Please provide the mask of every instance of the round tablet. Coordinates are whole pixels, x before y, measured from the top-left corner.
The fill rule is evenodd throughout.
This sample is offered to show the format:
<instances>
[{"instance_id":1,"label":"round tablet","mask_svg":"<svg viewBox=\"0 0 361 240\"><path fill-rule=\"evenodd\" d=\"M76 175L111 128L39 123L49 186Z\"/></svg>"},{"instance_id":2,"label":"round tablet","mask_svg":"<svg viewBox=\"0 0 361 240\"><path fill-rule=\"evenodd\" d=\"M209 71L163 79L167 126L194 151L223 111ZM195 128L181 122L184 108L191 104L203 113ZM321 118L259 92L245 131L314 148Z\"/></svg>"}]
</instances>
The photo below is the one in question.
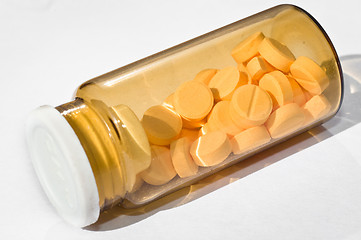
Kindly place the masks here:
<instances>
[{"instance_id":1,"label":"round tablet","mask_svg":"<svg viewBox=\"0 0 361 240\"><path fill-rule=\"evenodd\" d=\"M251 150L264 144L270 141L271 138L267 130L264 125L260 125L260 126L253 127L245 130L241 132L234 136L235 137L231 139L232 150L234 154L240 154L247 151Z\"/></svg>"},{"instance_id":2,"label":"round tablet","mask_svg":"<svg viewBox=\"0 0 361 240\"><path fill-rule=\"evenodd\" d=\"M256 82L266 73L270 72L275 69L261 57L253 57L247 64L247 69L252 79Z\"/></svg>"},{"instance_id":3,"label":"round tablet","mask_svg":"<svg viewBox=\"0 0 361 240\"><path fill-rule=\"evenodd\" d=\"M234 59L237 63L242 63L247 61L253 57L258 54L258 48L265 36L264 36L262 32L256 32L241 42L232 50L231 54Z\"/></svg>"},{"instance_id":4,"label":"round tablet","mask_svg":"<svg viewBox=\"0 0 361 240\"><path fill-rule=\"evenodd\" d=\"M306 98L304 92L301 87L295 80L293 77L289 76L287 76L288 79L292 89L293 95L293 102L297 103L299 106L303 106L306 102Z\"/></svg>"},{"instance_id":5,"label":"round tablet","mask_svg":"<svg viewBox=\"0 0 361 240\"><path fill-rule=\"evenodd\" d=\"M200 137L191 145L190 152L195 162L199 166L203 166L203 167L216 165L224 161L232 151L230 142L226 134L217 130L216 132L211 132L204 135Z\"/></svg>"},{"instance_id":6,"label":"round tablet","mask_svg":"<svg viewBox=\"0 0 361 240\"><path fill-rule=\"evenodd\" d=\"M144 181L140 175L139 173L136 177L135 182L131 189L130 188L129 193L133 193L135 192L141 188L144 182Z\"/></svg>"},{"instance_id":7,"label":"round tablet","mask_svg":"<svg viewBox=\"0 0 361 240\"><path fill-rule=\"evenodd\" d=\"M242 85L247 84L248 80L248 79L244 78L240 79L240 73L237 68L238 67L233 66L229 66L229 67L224 68L219 71L215 75L210 81L208 85L212 92L215 100L217 101L222 100L230 100L234 91L238 86Z\"/></svg>"},{"instance_id":8,"label":"round tablet","mask_svg":"<svg viewBox=\"0 0 361 240\"><path fill-rule=\"evenodd\" d=\"M198 137L202 136L214 130L210 128L210 124L207 122L206 124L201 127L198 133Z\"/></svg>"},{"instance_id":9,"label":"round tablet","mask_svg":"<svg viewBox=\"0 0 361 240\"><path fill-rule=\"evenodd\" d=\"M265 125L272 138L280 138L286 135L291 133L296 130L302 126L305 120L305 115L303 110L295 103L290 103L279 108L272 113L269 118L266 122Z\"/></svg>"},{"instance_id":10,"label":"round tablet","mask_svg":"<svg viewBox=\"0 0 361 240\"><path fill-rule=\"evenodd\" d=\"M311 116L311 119L316 119L320 118L325 115L330 111L331 107L331 105L328 100L325 96L321 94L322 95L316 95L312 97L309 101L307 101L303 107L303 108L308 116Z\"/></svg>"},{"instance_id":11,"label":"round tablet","mask_svg":"<svg viewBox=\"0 0 361 240\"><path fill-rule=\"evenodd\" d=\"M202 127L206 122L206 118L204 118L200 120L190 120L183 118L182 117L183 127L183 128L192 129L196 129Z\"/></svg>"},{"instance_id":12,"label":"round tablet","mask_svg":"<svg viewBox=\"0 0 361 240\"><path fill-rule=\"evenodd\" d=\"M189 81L182 84L176 91L174 97L174 104L176 112L180 114L184 118L191 121L195 121L200 120L207 116L207 115L211 110L213 106L214 101L212 92L209 87L202 83L197 81Z\"/></svg>"},{"instance_id":13,"label":"round tablet","mask_svg":"<svg viewBox=\"0 0 361 240\"><path fill-rule=\"evenodd\" d=\"M207 85L208 85L210 81L217 72L219 70L215 69L204 69L197 74L193 80L201 82Z\"/></svg>"},{"instance_id":14,"label":"round tablet","mask_svg":"<svg viewBox=\"0 0 361 240\"><path fill-rule=\"evenodd\" d=\"M171 143L170 148L171 156L173 165L175 170L179 176L179 177L184 178L195 175L198 171L198 167L195 163L190 153L190 149L191 143L188 138L184 137L176 140Z\"/></svg>"},{"instance_id":15,"label":"round tablet","mask_svg":"<svg viewBox=\"0 0 361 240\"><path fill-rule=\"evenodd\" d=\"M210 116L208 120L208 124L209 124L211 129L217 131L221 131L225 133L230 137L232 137L242 131L243 129L239 128L232 120L229 112L230 106L230 101L219 101L214 107L210 114Z\"/></svg>"},{"instance_id":16,"label":"round tablet","mask_svg":"<svg viewBox=\"0 0 361 240\"><path fill-rule=\"evenodd\" d=\"M272 102L271 98L268 93L259 87L251 84L247 84L238 88L234 93L230 105L230 115L233 121L239 128L244 129L262 124L266 121L272 110Z\"/></svg>"},{"instance_id":17,"label":"round tablet","mask_svg":"<svg viewBox=\"0 0 361 240\"><path fill-rule=\"evenodd\" d=\"M171 94L166 98L162 104L164 106L170 109L174 110L174 93Z\"/></svg>"},{"instance_id":18,"label":"round tablet","mask_svg":"<svg viewBox=\"0 0 361 240\"><path fill-rule=\"evenodd\" d=\"M151 145L151 150L152 157L150 167L139 174L146 183L153 185L160 185L164 184L168 182L176 176L176 173L172 163L171 156L169 148L162 146Z\"/></svg>"},{"instance_id":19,"label":"round tablet","mask_svg":"<svg viewBox=\"0 0 361 240\"><path fill-rule=\"evenodd\" d=\"M273 109L275 109L279 107L280 106L290 103L293 101L293 93L291 85L288 79L282 72L278 71L274 71L264 75L259 82L259 87L260 87L264 90L271 96L273 104Z\"/></svg>"},{"instance_id":20,"label":"round tablet","mask_svg":"<svg viewBox=\"0 0 361 240\"><path fill-rule=\"evenodd\" d=\"M239 77L246 78L248 83L251 84L252 84L252 80L251 76L246 68L246 67L243 63L239 63L237 66L238 69L240 73L240 75L244 75L245 76L241 76Z\"/></svg>"},{"instance_id":21,"label":"round tablet","mask_svg":"<svg viewBox=\"0 0 361 240\"><path fill-rule=\"evenodd\" d=\"M305 96L306 102L310 100L313 96L311 93L304 89L303 88L303 92Z\"/></svg>"},{"instance_id":22,"label":"round tablet","mask_svg":"<svg viewBox=\"0 0 361 240\"><path fill-rule=\"evenodd\" d=\"M271 38L264 38L262 42L259 46L258 50L261 56L269 63L276 68L286 73L290 70L290 65L294 62L295 58L293 54L288 48L288 47L284 45L276 40Z\"/></svg>"},{"instance_id":23,"label":"round tablet","mask_svg":"<svg viewBox=\"0 0 361 240\"><path fill-rule=\"evenodd\" d=\"M191 129L183 128L180 133L179 138L185 137L189 139L189 141L193 142L194 141L198 138L198 136L199 130L197 129Z\"/></svg>"},{"instance_id":24,"label":"round tablet","mask_svg":"<svg viewBox=\"0 0 361 240\"><path fill-rule=\"evenodd\" d=\"M290 71L292 75L299 84L305 89L313 95L319 95L327 88L329 84L329 80L325 72L319 65L309 58L304 56L299 56L296 60L291 66Z\"/></svg>"},{"instance_id":25,"label":"round tablet","mask_svg":"<svg viewBox=\"0 0 361 240\"><path fill-rule=\"evenodd\" d=\"M176 113L168 108L161 105L151 106L148 110L146 110L141 121L150 143L158 145L167 145L176 138L179 134L182 128L182 120L180 116Z\"/></svg>"},{"instance_id":26,"label":"round tablet","mask_svg":"<svg viewBox=\"0 0 361 240\"><path fill-rule=\"evenodd\" d=\"M151 152L150 148L149 141L142 125L135 113L126 106L121 104L121 105L114 106L109 109L109 112L114 116L113 120L117 129L120 134L122 143L122 148L133 161L124 161L123 166L125 171L123 173L126 175L125 188L128 191L132 191L135 187L139 173L143 171L148 168L151 162Z\"/></svg>"}]
</instances>

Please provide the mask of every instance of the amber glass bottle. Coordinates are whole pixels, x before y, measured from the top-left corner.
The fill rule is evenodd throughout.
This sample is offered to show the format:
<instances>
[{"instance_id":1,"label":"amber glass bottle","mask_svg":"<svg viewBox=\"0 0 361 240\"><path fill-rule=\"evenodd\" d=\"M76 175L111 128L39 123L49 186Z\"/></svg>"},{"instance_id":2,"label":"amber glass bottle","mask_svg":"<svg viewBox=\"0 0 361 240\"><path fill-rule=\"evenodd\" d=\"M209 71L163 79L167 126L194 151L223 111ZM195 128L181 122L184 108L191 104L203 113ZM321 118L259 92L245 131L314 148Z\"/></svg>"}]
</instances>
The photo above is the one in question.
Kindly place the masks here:
<instances>
[{"instance_id":1,"label":"amber glass bottle","mask_svg":"<svg viewBox=\"0 0 361 240\"><path fill-rule=\"evenodd\" d=\"M27 139L34 166L45 191L60 215L73 225L85 226L97 221L100 212L124 201L133 206L140 206L193 183L211 174L324 122L336 114L342 102L343 82L339 60L331 41L316 20L302 9L291 5L280 5L249 17L85 82L78 88L72 101L56 107L43 106L31 113L27 123Z\"/></svg>"}]
</instances>

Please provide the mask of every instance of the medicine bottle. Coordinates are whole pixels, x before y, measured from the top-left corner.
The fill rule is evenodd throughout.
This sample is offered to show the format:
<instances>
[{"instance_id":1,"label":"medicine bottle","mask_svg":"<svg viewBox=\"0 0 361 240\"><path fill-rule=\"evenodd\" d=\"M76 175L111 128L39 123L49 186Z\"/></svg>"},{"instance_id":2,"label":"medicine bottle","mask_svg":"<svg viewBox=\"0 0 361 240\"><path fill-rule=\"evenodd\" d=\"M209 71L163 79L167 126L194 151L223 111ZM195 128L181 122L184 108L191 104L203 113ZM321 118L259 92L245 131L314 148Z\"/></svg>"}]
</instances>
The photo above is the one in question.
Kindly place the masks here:
<instances>
[{"instance_id":1,"label":"medicine bottle","mask_svg":"<svg viewBox=\"0 0 361 240\"><path fill-rule=\"evenodd\" d=\"M302 9L291 5L280 5L226 26L83 83L77 90L73 100L57 107L43 106L31 112L26 124L26 135L34 168L47 195L59 214L71 224L82 227L96 222L101 212L123 202L136 206L141 206L195 182L215 172L323 123L336 114L342 102L343 84L340 62L330 39L315 19Z\"/></svg>"}]
</instances>

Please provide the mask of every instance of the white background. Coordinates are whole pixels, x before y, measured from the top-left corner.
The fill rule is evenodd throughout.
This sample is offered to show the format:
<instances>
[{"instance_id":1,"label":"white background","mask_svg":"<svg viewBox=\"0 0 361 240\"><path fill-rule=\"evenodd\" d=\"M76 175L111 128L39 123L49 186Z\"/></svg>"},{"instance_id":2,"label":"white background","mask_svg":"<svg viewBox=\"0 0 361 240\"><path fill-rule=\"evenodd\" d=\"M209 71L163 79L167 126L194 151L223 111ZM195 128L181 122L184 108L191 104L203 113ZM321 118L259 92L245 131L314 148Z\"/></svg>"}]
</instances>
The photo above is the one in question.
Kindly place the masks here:
<instances>
[{"instance_id":1,"label":"white background","mask_svg":"<svg viewBox=\"0 0 361 240\"><path fill-rule=\"evenodd\" d=\"M57 105L69 101L77 86L89 79L258 12L283 2L254 0L250 1L114 1L8 0L0 0L0 188L0 239L219 239L361 239L361 163L360 159L361 127L349 128L361 121L361 108L360 85L361 71L357 69L361 51L361 21L359 1L290 1L309 12L319 21L331 38L345 66L345 95L344 104L338 115L329 122L284 144L224 171L159 203L151 205L144 213L122 215L118 208L104 215L99 223L84 229L77 229L63 222L53 210L41 189L33 170L25 145L24 122L27 113L41 104Z\"/></svg>"}]
</instances>

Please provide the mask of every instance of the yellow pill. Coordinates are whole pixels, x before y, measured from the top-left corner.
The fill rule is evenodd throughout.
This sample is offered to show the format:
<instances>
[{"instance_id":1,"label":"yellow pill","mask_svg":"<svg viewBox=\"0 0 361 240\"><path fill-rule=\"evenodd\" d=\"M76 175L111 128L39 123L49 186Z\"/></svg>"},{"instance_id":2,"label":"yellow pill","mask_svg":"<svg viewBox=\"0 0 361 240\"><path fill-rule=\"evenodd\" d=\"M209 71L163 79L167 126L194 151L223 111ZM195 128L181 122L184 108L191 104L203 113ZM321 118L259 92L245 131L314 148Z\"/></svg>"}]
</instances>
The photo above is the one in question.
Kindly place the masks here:
<instances>
[{"instance_id":1,"label":"yellow pill","mask_svg":"<svg viewBox=\"0 0 361 240\"><path fill-rule=\"evenodd\" d=\"M189 129L183 128L180 133L179 138L185 137L189 139L189 141L193 142L194 141L198 138L199 129L198 131L198 129Z\"/></svg>"},{"instance_id":2,"label":"yellow pill","mask_svg":"<svg viewBox=\"0 0 361 240\"><path fill-rule=\"evenodd\" d=\"M232 50L231 54L234 59L237 63L242 63L247 61L252 58L258 54L258 48L264 38L264 36L262 32L256 32L241 42Z\"/></svg>"},{"instance_id":3,"label":"yellow pill","mask_svg":"<svg viewBox=\"0 0 361 240\"><path fill-rule=\"evenodd\" d=\"M260 126L253 127L245 130L241 132L235 136L231 140L232 150L234 154L240 154L245 152L256 148L270 141L271 138L267 130L264 125L260 125Z\"/></svg>"},{"instance_id":4,"label":"yellow pill","mask_svg":"<svg viewBox=\"0 0 361 240\"><path fill-rule=\"evenodd\" d=\"M203 126L201 127L198 133L198 137L202 136L213 131L210 127L210 125L208 122Z\"/></svg>"},{"instance_id":5,"label":"yellow pill","mask_svg":"<svg viewBox=\"0 0 361 240\"><path fill-rule=\"evenodd\" d=\"M280 138L286 135L291 133L299 128L303 125L305 120L305 116L304 112L298 104L294 103L290 103L279 108L272 113L267 121L266 121L265 125L272 138Z\"/></svg>"},{"instance_id":6,"label":"yellow pill","mask_svg":"<svg viewBox=\"0 0 361 240\"><path fill-rule=\"evenodd\" d=\"M312 94L307 91L308 90L303 89L304 94L305 96L306 102L310 100L313 96Z\"/></svg>"},{"instance_id":7,"label":"yellow pill","mask_svg":"<svg viewBox=\"0 0 361 240\"><path fill-rule=\"evenodd\" d=\"M115 120L119 121L117 125L117 129L120 134L122 143L122 150L127 153L128 157L124 159L124 174L126 175L125 188L128 191L135 191L136 186L138 183L139 173L143 171L148 168L151 162L151 151L148 138L141 123L138 118L127 106L123 105L118 105L110 108L109 111L117 116Z\"/></svg>"},{"instance_id":8,"label":"yellow pill","mask_svg":"<svg viewBox=\"0 0 361 240\"><path fill-rule=\"evenodd\" d=\"M162 104L164 106L170 109L174 110L174 93L173 93L167 97Z\"/></svg>"},{"instance_id":9,"label":"yellow pill","mask_svg":"<svg viewBox=\"0 0 361 240\"><path fill-rule=\"evenodd\" d=\"M180 114L184 119L192 121L197 121L201 120L206 117L211 110L213 106L214 100L212 92L209 87L204 84L200 82L194 81L189 81L182 84L176 91L174 97L174 104L176 112Z\"/></svg>"},{"instance_id":10,"label":"yellow pill","mask_svg":"<svg viewBox=\"0 0 361 240\"><path fill-rule=\"evenodd\" d=\"M196 129L202 127L206 122L206 118L204 118L200 120L190 120L183 118L182 117L183 126L184 128L191 129Z\"/></svg>"},{"instance_id":11,"label":"yellow pill","mask_svg":"<svg viewBox=\"0 0 361 240\"><path fill-rule=\"evenodd\" d=\"M216 165L224 161L232 151L230 142L226 134L222 132L219 131L215 132L211 132L204 135L200 137L191 145L190 152L193 159L198 166L203 166L203 167Z\"/></svg>"},{"instance_id":12,"label":"yellow pill","mask_svg":"<svg viewBox=\"0 0 361 240\"><path fill-rule=\"evenodd\" d=\"M290 65L295 61L295 58L291 51L289 50L287 46L286 46L274 39L270 38L264 38L261 44L260 45L258 50L261 56L269 63L277 69L278 69L283 72L287 73L290 69Z\"/></svg>"},{"instance_id":13,"label":"yellow pill","mask_svg":"<svg viewBox=\"0 0 361 240\"><path fill-rule=\"evenodd\" d=\"M293 77L289 76L287 76L288 79L292 89L293 95L293 102L297 103L299 106L303 106L306 102L306 97L303 90L302 90L301 86L297 83Z\"/></svg>"},{"instance_id":14,"label":"yellow pill","mask_svg":"<svg viewBox=\"0 0 361 240\"><path fill-rule=\"evenodd\" d=\"M204 69L197 74L193 80L201 82L207 85L208 85L210 81L214 76L217 72L219 70L215 69Z\"/></svg>"},{"instance_id":15,"label":"yellow pill","mask_svg":"<svg viewBox=\"0 0 361 240\"><path fill-rule=\"evenodd\" d=\"M313 95L319 95L327 88L329 84L329 80L325 72L319 65L309 58L304 56L299 56L296 60L291 66L290 71L292 75L299 84L305 89Z\"/></svg>"},{"instance_id":16,"label":"yellow pill","mask_svg":"<svg viewBox=\"0 0 361 240\"><path fill-rule=\"evenodd\" d=\"M259 87L260 87L264 90L271 96L273 104L273 110L277 109L278 107L292 102L293 100L293 93L291 85L289 82L288 78L281 72L276 70L276 71L271 72L264 75L259 82Z\"/></svg>"},{"instance_id":17,"label":"yellow pill","mask_svg":"<svg viewBox=\"0 0 361 240\"><path fill-rule=\"evenodd\" d=\"M261 57L254 57L248 62L246 67L252 79L252 80L257 81L266 73L270 72L274 70L274 68Z\"/></svg>"},{"instance_id":18,"label":"yellow pill","mask_svg":"<svg viewBox=\"0 0 361 240\"><path fill-rule=\"evenodd\" d=\"M161 105L158 105L151 107L145 112L141 121L150 143L158 145L167 145L176 138L179 134L182 128L182 120L180 116L175 112Z\"/></svg>"},{"instance_id":19,"label":"yellow pill","mask_svg":"<svg viewBox=\"0 0 361 240\"><path fill-rule=\"evenodd\" d=\"M135 182L131 189L130 188L129 193L133 193L140 189L144 182L144 181L140 175L139 173L136 177Z\"/></svg>"},{"instance_id":20,"label":"yellow pill","mask_svg":"<svg viewBox=\"0 0 361 240\"><path fill-rule=\"evenodd\" d=\"M189 177L195 175L198 171L198 167L195 163L190 153L190 149L191 143L188 138L184 137L176 140L171 143L170 148L171 156L173 165L175 170L179 176L179 177L184 178Z\"/></svg>"},{"instance_id":21,"label":"yellow pill","mask_svg":"<svg viewBox=\"0 0 361 240\"><path fill-rule=\"evenodd\" d=\"M230 100L235 89L241 85L247 84L248 81L249 80L243 77L241 80L240 77L245 75L240 75L240 73L237 68L238 67L230 66L225 68L224 68L219 71L215 75L210 81L208 85L212 92L215 100L217 101L224 100Z\"/></svg>"},{"instance_id":22,"label":"yellow pill","mask_svg":"<svg viewBox=\"0 0 361 240\"><path fill-rule=\"evenodd\" d=\"M327 114L330 110L331 109L331 105L325 96L321 94L322 95L316 95L312 97L309 101L307 101L303 107L306 113L306 115L312 119L318 119L322 117Z\"/></svg>"},{"instance_id":23,"label":"yellow pill","mask_svg":"<svg viewBox=\"0 0 361 240\"><path fill-rule=\"evenodd\" d=\"M173 166L170 151L168 147L152 145L151 147L152 157L151 163L148 169L147 169L141 173L142 179L147 183L153 185L160 185L164 184L168 182L176 176L176 172Z\"/></svg>"},{"instance_id":24,"label":"yellow pill","mask_svg":"<svg viewBox=\"0 0 361 240\"><path fill-rule=\"evenodd\" d=\"M239 128L244 129L262 124L266 121L270 114L272 110L272 102L271 98L268 93L259 87L255 85L248 84L240 87L234 92L231 102L230 107L230 115L233 121Z\"/></svg>"},{"instance_id":25,"label":"yellow pill","mask_svg":"<svg viewBox=\"0 0 361 240\"><path fill-rule=\"evenodd\" d=\"M240 128L232 121L229 110L230 108L230 101L219 101L214 107L212 111L208 120L209 128L210 126L211 131L221 131L227 134L228 137L232 137L242 131L243 129Z\"/></svg>"},{"instance_id":26,"label":"yellow pill","mask_svg":"<svg viewBox=\"0 0 361 240\"><path fill-rule=\"evenodd\" d=\"M237 67L240 73L240 75L244 75L245 76L241 76L239 77L246 78L248 79L248 84L252 84L252 80L251 76L246 68L246 66L242 63L241 63L237 65Z\"/></svg>"}]
</instances>

